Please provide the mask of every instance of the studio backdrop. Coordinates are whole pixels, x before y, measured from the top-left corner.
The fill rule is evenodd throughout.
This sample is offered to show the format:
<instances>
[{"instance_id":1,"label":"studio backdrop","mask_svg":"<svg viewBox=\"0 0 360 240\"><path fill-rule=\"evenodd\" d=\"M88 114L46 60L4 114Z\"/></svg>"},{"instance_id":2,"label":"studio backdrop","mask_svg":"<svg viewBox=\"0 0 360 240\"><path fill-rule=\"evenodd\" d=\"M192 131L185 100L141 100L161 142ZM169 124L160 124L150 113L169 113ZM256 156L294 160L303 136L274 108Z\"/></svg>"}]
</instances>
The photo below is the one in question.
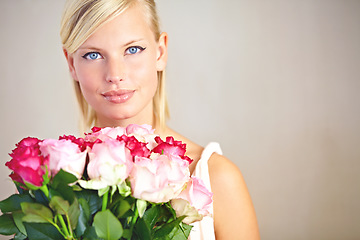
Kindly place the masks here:
<instances>
[{"instance_id":1,"label":"studio backdrop","mask_svg":"<svg viewBox=\"0 0 360 240\"><path fill-rule=\"evenodd\" d=\"M355 0L157 0L163 30L169 33L169 58L167 70L167 87L171 113L170 126L202 146L211 141L219 142L225 155L238 165L245 178L256 209L262 239L267 240L343 240L360 239L360 67L360 1ZM0 0L0 33L0 120L0 198L3 199L16 191L4 163L10 160L8 154L22 137L55 138L63 134L79 135L78 126L79 114L59 36L60 19L64 0Z\"/></svg>"}]
</instances>

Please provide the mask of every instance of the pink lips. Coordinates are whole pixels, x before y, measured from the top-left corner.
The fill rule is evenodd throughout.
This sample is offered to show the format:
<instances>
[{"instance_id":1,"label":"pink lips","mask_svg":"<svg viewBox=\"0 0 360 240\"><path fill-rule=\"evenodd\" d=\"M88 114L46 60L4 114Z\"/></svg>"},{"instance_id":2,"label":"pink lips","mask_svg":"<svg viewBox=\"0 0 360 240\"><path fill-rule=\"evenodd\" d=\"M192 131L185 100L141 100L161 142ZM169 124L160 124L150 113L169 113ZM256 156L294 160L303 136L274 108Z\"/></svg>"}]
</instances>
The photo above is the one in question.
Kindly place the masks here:
<instances>
[{"instance_id":1,"label":"pink lips","mask_svg":"<svg viewBox=\"0 0 360 240\"><path fill-rule=\"evenodd\" d=\"M102 96L109 102L117 104L126 102L128 100L134 95L135 91L136 90L132 90L120 89L121 90L110 91L102 93Z\"/></svg>"}]
</instances>

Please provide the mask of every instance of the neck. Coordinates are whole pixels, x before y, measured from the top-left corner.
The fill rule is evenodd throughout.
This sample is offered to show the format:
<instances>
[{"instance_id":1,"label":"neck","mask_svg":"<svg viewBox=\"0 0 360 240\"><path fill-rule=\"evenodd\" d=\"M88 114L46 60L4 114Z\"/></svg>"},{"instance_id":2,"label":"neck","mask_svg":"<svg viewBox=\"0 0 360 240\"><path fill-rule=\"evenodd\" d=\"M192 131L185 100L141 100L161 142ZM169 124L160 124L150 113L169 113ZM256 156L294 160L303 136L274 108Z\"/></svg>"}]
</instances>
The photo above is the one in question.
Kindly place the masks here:
<instances>
[{"instance_id":1,"label":"neck","mask_svg":"<svg viewBox=\"0 0 360 240\"><path fill-rule=\"evenodd\" d=\"M140 125L144 124L151 125L153 128L157 126L156 125L154 122L154 117L149 117L151 118L138 118L136 119L132 118L116 120L117 119L98 119L95 124L95 126L100 127L126 127L131 124L135 124Z\"/></svg>"},{"instance_id":2,"label":"neck","mask_svg":"<svg viewBox=\"0 0 360 240\"><path fill-rule=\"evenodd\" d=\"M131 124L135 124L140 125L146 124L152 126L153 130L154 128L157 135L162 135L167 127L166 126L164 127L160 126L160 123L157 118L152 112L149 117L141 117L137 116L136 118L121 119L119 120L113 119L109 119L97 118L96 123L95 121L95 126L100 127L126 127Z\"/></svg>"},{"instance_id":3,"label":"neck","mask_svg":"<svg viewBox=\"0 0 360 240\"><path fill-rule=\"evenodd\" d=\"M131 124L135 124L140 125L146 124L152 126L153 129L155 129L155 133L161 136L165 134L166 133L168 128L165 126L160 126L160 122L156 116L155 115L153 110L152 103L151 103L144 109L138 114L132 117L128 118L117 119L111 118L101 117L97 116L95 123L95 126L100 127L126 127Z\"/></svg>"}]
</instances>

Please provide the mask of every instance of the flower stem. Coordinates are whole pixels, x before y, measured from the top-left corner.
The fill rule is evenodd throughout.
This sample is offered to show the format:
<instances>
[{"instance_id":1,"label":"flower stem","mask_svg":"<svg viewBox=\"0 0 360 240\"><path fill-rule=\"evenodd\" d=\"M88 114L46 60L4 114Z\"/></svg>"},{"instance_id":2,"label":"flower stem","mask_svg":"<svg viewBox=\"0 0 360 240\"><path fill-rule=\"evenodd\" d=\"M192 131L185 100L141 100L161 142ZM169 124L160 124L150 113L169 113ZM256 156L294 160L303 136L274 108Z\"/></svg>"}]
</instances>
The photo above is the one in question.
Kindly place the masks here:
<instances>
[{"instance_id":1,"label":"flower stem","mask_svg":"<svg viewBox=\"0 0 360 240\"><path fill-rule=\"evenodd\" d=\"M134 213L135 215L133 216L130 228L130 231L132 234L133 230L133 229L137 220L139 215L138 210L136 205L135 203L135 208Z\"/></svg>"},{"instance_id":2,"label":"flower stem","mask_svg":"<svg viewBox=\"0 0 360 240\"><path fill-rule=\"evenodd\" d=\"M70 220L68 214L66 214L67 224L68 222L68 228L70 231L70 236L72 240L73 238L73 233Z\"/></svg>"},{"instance_id":3,"label":"flower stem","mask_svg":"<svg viewBox=\"0 0 360 240\"><path fill-rule=\"evenodd\" d=\"M40 187L40 190L44 193L48 200L49 198L49 191L46 185L44 185Z\"/></svg>"},{"instance_id":4,"label":"flower stem","mask_svg":"<svg viewBox=\"0 0 360 240\"><path fill-rule=\"evenodd\" d=\"M58 225L51 221L50 223L56 228L61 235L65 238L67 237L61 230Z\"/></svg>"},{"instance_id":5,"label":"flower stem","mask_svg":"<svg viewBox=\"0 0 360 240\"><path fill-rule=\"evenodd\" d=\"M62 215L59 214L58 217L63 230L65 235L68 237L70 236L70 235L64 220L62 216Z\"/></svg>"},{"instance_id":6,"label":"flower stem","mask_svg":"<svg viewBox=\"0 0 360 240\"><path fill-rule=\"evenodd\" d=\"M102 211L105 211L107 207L108 198L109 192L108 190L103 196L102 203Z\"/></svg>"}]
</instances>

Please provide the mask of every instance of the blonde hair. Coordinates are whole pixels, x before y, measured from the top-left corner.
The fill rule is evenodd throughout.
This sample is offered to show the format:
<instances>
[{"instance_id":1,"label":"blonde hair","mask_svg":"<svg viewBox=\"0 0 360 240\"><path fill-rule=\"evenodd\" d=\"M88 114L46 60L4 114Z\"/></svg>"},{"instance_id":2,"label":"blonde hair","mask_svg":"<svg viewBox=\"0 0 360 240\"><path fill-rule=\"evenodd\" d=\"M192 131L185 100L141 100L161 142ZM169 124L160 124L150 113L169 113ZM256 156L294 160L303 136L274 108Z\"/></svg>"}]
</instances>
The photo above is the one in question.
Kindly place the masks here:
<instances>
[{"instance_id":1,"label":"blonde hair","mask_svg":"<svg viewBox=\"0 0 360 240\"><path fill-rule=\"evenodd\" d=\"M156 41L159 41L160 33L159 21L154 0L66 0L61 22L60 35L64 49L70 54L74 53L97 29L107 22L111 20L135 4L142 4L144 12L149 22L150 27L154 34ZM157 73L158 79L158 87L153 99L153 111L156 122L161 128L165 127L166 120L169 116L165 87L165 71L160 71ZM86 101L81 91L79 83L74 80L74 85L75 91L81 112L82 116L81 130L86 131L96 123L96 113Z\"/></svg>"}]
</instances>

